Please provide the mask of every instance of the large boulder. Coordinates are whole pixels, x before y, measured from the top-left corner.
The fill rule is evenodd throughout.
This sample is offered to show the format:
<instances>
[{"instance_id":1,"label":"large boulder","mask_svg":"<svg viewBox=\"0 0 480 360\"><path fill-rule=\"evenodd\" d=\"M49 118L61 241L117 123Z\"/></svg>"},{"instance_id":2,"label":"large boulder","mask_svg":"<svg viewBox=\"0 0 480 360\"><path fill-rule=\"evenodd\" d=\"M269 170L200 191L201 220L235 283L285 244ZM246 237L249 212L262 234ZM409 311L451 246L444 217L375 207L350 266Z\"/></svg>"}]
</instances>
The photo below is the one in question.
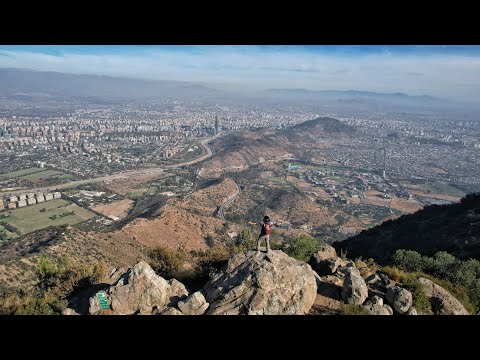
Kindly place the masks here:
<instances>
[{"instance_id":1,"label":"large boulder","mask_svg":"<svg viewBox=\"0 0 480 360\"><path fill-rule=\"evenodd\" d=\"M310 265L290 257L281 251L275 250L268 255L263 253L256 255L254 251L238 254L230 259L224 272L213 277L203 288L206 300L211 305L206 314L223 314L247 314L251 315L260 314L271 315L294 314L307 314L314 303L316 296L317 290L315 277Z\"/></svg>"},{"instance_id":2,"label":"large boulder","mask_svg":"<svg viewBox=\"0 0 480 360\"><path fill-rule=\"evenodd\" d=\"M425 278L420 277L418 280L422 286L423 290L429 299L432 306L433 312L438 315L469 315L468 311L465 308L457 299L446 290L442 287L434 283L430 280Z\"/></svg>"},{"instance_id":3,"label":"large boulder","mask_svg":"<svg viewBox=\"0 0 480 360\"><path fill-rule=\"evenodd\" d=\"M409 310L412 305L413 301L412 293L404 288L397 285L394 285L387 288L387 294L386 298L389 303L397 313L401 314L405 314Z\"/></svg>"},{"instance_id":4,"label":"large boulder","mask_svg":"<svg viewBox=\"0 0 480 360\"><path fill-rule=\"evenodd\" d=\"M370 315L391 315L387 308L386 308L383 306L376 304L371 304L370 302L370 304L363 306L366 308Z\"/></svg>"},{"instance_id":5,"label":"large boulder","mask_svg":"<svg viewBox=\"0 0 480 360\"><path fill-rule=\"evenodd\" d=\"M346 302L350 302L356 305L362 305L368 296L368 289L364 280L361 276L357 268L351 263L345 267L341 268L341 272L345 274L342 291L342 299Z\"/></svg>"},{"instance_id":6,"label":"large boulder","mask_svg":"<svg viewBox=\"0 0 480 360\"><path fill-rule=\"evenodd\" d=\"M203 315L209 306L205 299L204 295L200 291L196 291L184 300L178 302L178 307L183 314L188 315Z\"/></svg>"},{"instance_id":7,"label":"large boulder","mask_svg":"<svg viewBox=\"0 0 480 360\"><path fill-rule=\"evenodd\" d=\"M321 276L330 275L334 273L340 265L344 265L341 259L337 255L335 250L331 245L326 244L323 249L320 250L313 254L312 255L309 262L313 269L315 271Z\"/></svg>"},{"instance_id":8,"label":"large boulder","mask_svg":"<svg viewBox=\"0 0 480 360\"><path fill-rule=\"evenodd\" d=\"M105 291L105 297L110 307L114 314L134 314L138 313L147 314L151 314L154 309L160 311L169 305L173 305L181 299L187 296L188 292L183 284L175 280L168 281L161 277L155 274L152 268L144 261L141 261L134 266L121 276L119 280ZM90 303L89 314L97 314L100 312L100 301L96 294L90 298Z\"/></svg>"}]
</instances>

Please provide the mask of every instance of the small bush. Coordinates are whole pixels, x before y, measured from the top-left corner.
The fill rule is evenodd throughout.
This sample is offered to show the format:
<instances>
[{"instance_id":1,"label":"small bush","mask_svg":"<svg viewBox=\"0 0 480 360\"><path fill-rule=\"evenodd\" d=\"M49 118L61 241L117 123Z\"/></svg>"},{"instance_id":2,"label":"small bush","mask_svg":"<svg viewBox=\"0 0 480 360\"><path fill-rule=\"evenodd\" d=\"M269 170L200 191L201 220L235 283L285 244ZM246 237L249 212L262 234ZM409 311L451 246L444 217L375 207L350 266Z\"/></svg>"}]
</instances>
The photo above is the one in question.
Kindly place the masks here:
<instances>
[{"instance_id":1,"label":"small bush","mask_svg":"<svg viewBox=\"0 0 480 360\"><path fill-rule=\"evenodd\" d=\"M410 272L421 271L423 267L422 257L419 253L414 251L400 249L395 252L394 257L394 261L397 266L402 269Z\"/></svg>"},{"instance_id":2,"label":"small bush","mask_svg":"<svg viewBox=\"0 0 480 360\"><path fill-rule=\"evenodd\" d=\"M213 273L218 271L226 265L231 256L234 249L239 250L238 248L232 248L228 249L222 246L215 246L205 251L196 253L196 266L197 276L201 279L208 280L210 276Z\"/></svg>"},{"instance_id":3,"label":"small bush","mask_svg":"<svg viewBox=\"0 0 480 360\"><path fill-rule=\"evenodd\" d=\"M179 271L188 259L188 255L182 247L177 250L175 250L164 247L157 247L153 249L148 253L151 262L151 266L157 274L163 277L168 278L172 278L175 272Z\"/></svg>"},{"instance_id":4,"label":"small bush","mask_svg":"<svg viewBox=\"0 0 480 360\"><path fill-rule=\"evenodd\" d=\"M53 261L47 259L42 255L38 263L37 268L37 274L40 281L42 283L48 282L58 274L58 269L54 262L51 262Z\"/></svg>"},{"instance_id":5,"label":"small bush","mask_svg":"<svg viewBox=\"0 0 480 360\"><path fill-rule=\"evenodd\" d=\"M235 241L235 245L241 247L245 250L254 249L256 246L254 238L253 240L252 230L249 228L244 228L240 234L237 237Z\"/></svg>"},{"instance_id":6,"label":"small bush","mask_svg":"<svg viewBox=\"0 0 480 360\"><path fill-rule=\"evenodd\" d=\"M320 240L313 237L309 235L301 235L296 237L291 241L290 245L287 250L288 255L298 260L306 262L310 259L311 255L317 251L322 249L324 247L324 243Z\"/></svg>"},{"instance_id":7,"label":"small bush","mask_svg":"<svg viewBox=\"0 0 480 360\"><path fill-rule=\"evenodd\" d=\"M402 270L396 267L388 266L384 266L386 267L383 267L378 271L386 275L391 279L397 282L401 280L405 274L406 273Z\"/></svg>"},{"instance_id":8,"label":"small bush","mask_svg":"<svg viewBox=\"0 0 480 360\"><path fill-rule=\"evenodd\" d=\"M367 265L369 269L370 269L372 273L376 273L378 271L379 267L379 265L375 263L375 262L373 258L369 258L367 261Z\"/></svg>"},{"instance_id":9,"label":"small bush","mask_svg":"<svg viewBox=\"0 0 480 360\"><path fill-rule=\"evenodd\" d=\"M32 293L28 294L21 291L11 292L0 297L0 315L51 315L60 314L67 306L67 300L58 298L49 294L42 294L36 291Z\"/></svg>"},{"instance_id":10,"label":"small bush","mask_svg":"<svg viewBox=\"0 0 480 360\"><path fill-rule=\"evenodd\" d=\"M367 309L360 305L348 304L342 304L339 310L339 314L342 315L369 315L369 313Z\"/></svg>"}]
</instances>

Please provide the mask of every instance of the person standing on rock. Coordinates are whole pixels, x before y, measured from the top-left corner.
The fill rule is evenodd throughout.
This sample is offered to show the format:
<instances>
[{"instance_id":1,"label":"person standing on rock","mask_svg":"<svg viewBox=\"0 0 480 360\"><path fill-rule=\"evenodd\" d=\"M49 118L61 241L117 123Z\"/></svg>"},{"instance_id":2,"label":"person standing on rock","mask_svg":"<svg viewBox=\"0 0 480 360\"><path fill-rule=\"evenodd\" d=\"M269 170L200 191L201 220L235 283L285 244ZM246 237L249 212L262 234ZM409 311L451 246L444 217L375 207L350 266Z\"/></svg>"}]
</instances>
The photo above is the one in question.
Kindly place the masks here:
<instances>
[{"instance_id":1,"label":"person standing on rock","mask_svg":"<svg viewBox=\"0 0 480 360\"><path fill-rule=\"evenodd\" d=\"M263 240L267 241L266 242L266 253L269 254L270 252L270 241L269 243L271 230L274 224L270 219L268 216L264 216L264 220L258 223L261 227L261 230L259 236L257 240L257 254L261 253L260 252L260 245ZM252 225L257 225L257 223L255 222L247 222Z\"/></svg>"}]
</instances>

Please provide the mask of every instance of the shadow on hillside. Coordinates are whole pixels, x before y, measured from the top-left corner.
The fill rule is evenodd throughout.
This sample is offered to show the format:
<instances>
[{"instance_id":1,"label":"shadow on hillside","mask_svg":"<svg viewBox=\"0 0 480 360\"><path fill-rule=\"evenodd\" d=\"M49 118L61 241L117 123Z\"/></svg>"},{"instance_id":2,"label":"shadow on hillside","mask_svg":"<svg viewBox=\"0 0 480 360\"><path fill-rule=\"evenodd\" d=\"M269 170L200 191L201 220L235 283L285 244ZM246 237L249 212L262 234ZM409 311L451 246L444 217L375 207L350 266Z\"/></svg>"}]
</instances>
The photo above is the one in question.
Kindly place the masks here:
<instances>
[{"instance_id":1,"label":"shadow on hillside","mask_svg":"<svg viewBox=\"0 0 480 360\"><path fill-rule=\"evenodd\" d=\"M82 290L71 295L69 299L68 307L74 310L81 315L88 315L89 307L89 299L97 293L98 291L107 289L111 285L106 283L101 283Z\"/></svg>"}]
</instances>

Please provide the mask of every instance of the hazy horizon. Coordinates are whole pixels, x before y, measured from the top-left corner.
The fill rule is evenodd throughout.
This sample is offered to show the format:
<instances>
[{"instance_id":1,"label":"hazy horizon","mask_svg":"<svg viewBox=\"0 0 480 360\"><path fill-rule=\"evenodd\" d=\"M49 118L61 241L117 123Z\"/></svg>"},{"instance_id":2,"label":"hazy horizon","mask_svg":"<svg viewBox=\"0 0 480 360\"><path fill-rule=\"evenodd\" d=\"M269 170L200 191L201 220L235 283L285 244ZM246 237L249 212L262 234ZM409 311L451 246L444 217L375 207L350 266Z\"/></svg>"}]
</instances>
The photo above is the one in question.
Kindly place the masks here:
<instances>
[{"instance_id":1,"label":"hazy horizon","mask_svg":"<svg viewBox=\"0 0 480 360\"><path fill-rule=\"evenodd\" d=\"M403 93L414 96L426 95L457 100L476 101L480 92L480 46L186 46L86 46L82 45L64 46L0 46L0 68L12 68L75 74L103 75L133 79L199 82L216 88L243 91L261 91L273 88L281 89L334 90L354 90L384 93Z\"/></svg>"}]
</instances>

